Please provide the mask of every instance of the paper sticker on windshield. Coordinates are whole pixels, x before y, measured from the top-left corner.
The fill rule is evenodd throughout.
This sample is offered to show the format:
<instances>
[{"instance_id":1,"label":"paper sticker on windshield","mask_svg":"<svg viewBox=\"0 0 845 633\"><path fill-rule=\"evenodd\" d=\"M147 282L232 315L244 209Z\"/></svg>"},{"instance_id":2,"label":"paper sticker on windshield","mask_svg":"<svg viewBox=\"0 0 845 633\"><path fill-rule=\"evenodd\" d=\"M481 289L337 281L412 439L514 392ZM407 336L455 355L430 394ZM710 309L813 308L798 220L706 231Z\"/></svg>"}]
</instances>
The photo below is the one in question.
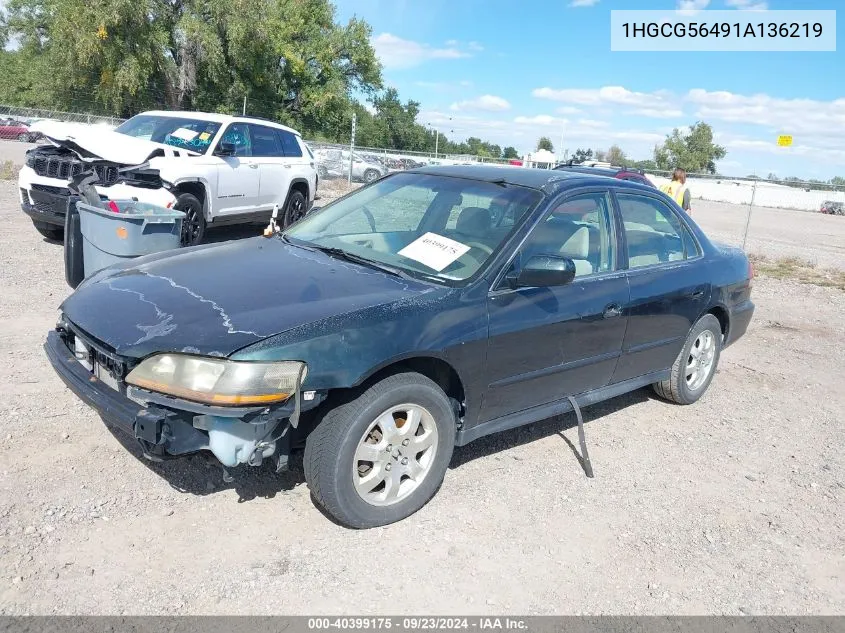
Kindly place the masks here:
<instances>
[{"instance_id":1,"label":"paper sticker on windshield","mask_svg":"<svg viewBox=\"0 0 845 633\"><path fill-rule=\"evenodd\" d=\"M179 128L170 133L170 136L178 138L185 141L192 141L198 134L197 132L184 128Z\"/></svg>"},{"instance_id":2,"label":"paper sticker on windshield","mask_svg":"<svg viewBox=\"0 0 845 633\"><path fill-rule=\"evenodd\" d=\"M428 232L399 251L398 254L421 263L438 272L444 269L464 254L469 251L471 247L456 241L434 233Z\"/></svg>"},{"instance_id":3,"label":"paper sticker on windshield","mask_svg":"<svg viewBox=\"0 0 845 633\"><path fill-rule=\"evenodd\" d=\"M204 132L199 135L199 140L202 141L207 141L210 137L211 136L208 132Z\"/></svg>"}]
</instances>

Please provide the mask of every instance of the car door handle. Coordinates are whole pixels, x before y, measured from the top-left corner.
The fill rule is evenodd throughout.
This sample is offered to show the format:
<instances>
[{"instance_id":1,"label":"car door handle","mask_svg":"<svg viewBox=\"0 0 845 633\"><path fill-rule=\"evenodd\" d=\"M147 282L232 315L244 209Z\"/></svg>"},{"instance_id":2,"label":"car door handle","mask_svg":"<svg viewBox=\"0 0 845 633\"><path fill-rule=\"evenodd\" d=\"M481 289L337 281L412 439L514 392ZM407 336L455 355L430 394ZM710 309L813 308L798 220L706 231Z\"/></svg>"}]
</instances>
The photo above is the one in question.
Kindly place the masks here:
<instances>
[{"instance_id":1,"label":"car door handle","mask_svg":"<svg viewBox=\"0 0 845 633\"><path fill-rule=\"evenodd\" d=\"M620 305L614 304L610 304L605 307L603 314L603 318L612 318L620 316L622 313L622 309Z\"/></svg>"},{"instance_id":2,"label":"car door handle","mask_svg":"<svg viewBox=\"0 0 845 633\"><path fill-rule=\"evenodd\" d=\"M253 169L258 169L259 165L255 163L252 163L248 166Z\"/></svg>"}]
</instances>

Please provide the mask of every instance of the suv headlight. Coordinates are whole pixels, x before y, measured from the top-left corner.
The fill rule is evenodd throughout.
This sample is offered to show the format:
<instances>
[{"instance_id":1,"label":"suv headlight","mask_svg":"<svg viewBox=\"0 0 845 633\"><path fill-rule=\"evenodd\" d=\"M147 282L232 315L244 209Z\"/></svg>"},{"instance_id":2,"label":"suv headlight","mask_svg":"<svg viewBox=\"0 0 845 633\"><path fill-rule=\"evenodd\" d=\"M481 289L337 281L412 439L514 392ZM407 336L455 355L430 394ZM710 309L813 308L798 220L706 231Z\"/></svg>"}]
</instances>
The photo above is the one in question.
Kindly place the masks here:
<instances>
[{"instance_id":1,"label":"suv headlight","mask_svg":"<svg viewBox=\"0 0 845 633\"><path fill-rule=\"evenodd\" d=\"M225 359L177 354L158 354L145 359L127 375L126 382L137 387L201 403L223 406L243 406L271 404L286 401L294 392L298 384L304 381L307 371L306 364L297 361L267 362L230 361Z\"/></svg>"}]
</instances>

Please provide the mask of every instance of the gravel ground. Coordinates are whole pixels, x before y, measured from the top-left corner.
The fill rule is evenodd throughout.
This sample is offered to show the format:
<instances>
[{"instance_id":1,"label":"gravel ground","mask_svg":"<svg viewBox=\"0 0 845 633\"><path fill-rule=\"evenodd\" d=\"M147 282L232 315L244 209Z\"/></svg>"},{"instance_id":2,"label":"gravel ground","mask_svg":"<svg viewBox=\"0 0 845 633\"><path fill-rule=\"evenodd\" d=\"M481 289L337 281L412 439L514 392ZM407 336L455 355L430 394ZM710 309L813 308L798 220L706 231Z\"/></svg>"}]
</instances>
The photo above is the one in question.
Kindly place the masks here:
<instances>
[{"instance_id":1,"label":"gravel ground","mask_svg":"<svg viewBox=\"0 0 845 633\"><path fill-rule=\"evenodd\" d=\"M40 346L66 294L60 245L43 240L18 209L14 184L0 182L0 393L0 614L286 614L327 612L341 614L461 613L554 614L842 614L845 610L845 424L845 393L842 388L845 292L760 277L755 283L757 314L746 337L725 352L711 389L694 407L680 407L661 402L646 389L584 410L595 479L586 479L573 452L578 438L571 414L491 437L457 450L441 491L426 507L405 522L372 531L349 531L327 520L312 504L299 467L282 478L266 468L237 473L234 483L223 483L220 470L197 458L162 464L143 462L107 431L97 416L67 391L49 366ZM832 264L842 251L844 218L761 211L752 223L752 245L773 255L799 253ZM715 233L735 237L741 211L697 203L695 216ZM818 239L802 228L825 232L826 248Z\"/></svg>"}]
</instances>

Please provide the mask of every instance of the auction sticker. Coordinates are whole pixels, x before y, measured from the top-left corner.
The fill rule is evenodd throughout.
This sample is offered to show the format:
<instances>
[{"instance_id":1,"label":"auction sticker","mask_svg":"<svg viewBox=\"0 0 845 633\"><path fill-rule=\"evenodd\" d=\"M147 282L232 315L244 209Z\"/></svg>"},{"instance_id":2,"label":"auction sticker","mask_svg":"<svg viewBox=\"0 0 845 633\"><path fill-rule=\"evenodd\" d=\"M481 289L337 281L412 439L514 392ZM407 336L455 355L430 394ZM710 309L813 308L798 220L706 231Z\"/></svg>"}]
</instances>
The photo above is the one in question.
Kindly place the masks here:
<instances>
[{"instance_id":1,"label":"auction sticker","mask_svg":"<svg viewBox=\"0 0 845 633\"><path fill-rule=\"evenodd\" d=\"M179 128L170 133L170 136L178 138L187 141L192 141L198 134L197 132L184 128Z\"/></svg>"},{"instance_id":2,"label":"auction sticker","mask_svg":"<svg viewBox=\"0 0 845 633\"><path fill-rule=\"evenodd\" d=\"M421 263L436 271L440 272L468 251L472 247L429 231L398 252L398 254Z\"/></svg>"}]
</instances>

